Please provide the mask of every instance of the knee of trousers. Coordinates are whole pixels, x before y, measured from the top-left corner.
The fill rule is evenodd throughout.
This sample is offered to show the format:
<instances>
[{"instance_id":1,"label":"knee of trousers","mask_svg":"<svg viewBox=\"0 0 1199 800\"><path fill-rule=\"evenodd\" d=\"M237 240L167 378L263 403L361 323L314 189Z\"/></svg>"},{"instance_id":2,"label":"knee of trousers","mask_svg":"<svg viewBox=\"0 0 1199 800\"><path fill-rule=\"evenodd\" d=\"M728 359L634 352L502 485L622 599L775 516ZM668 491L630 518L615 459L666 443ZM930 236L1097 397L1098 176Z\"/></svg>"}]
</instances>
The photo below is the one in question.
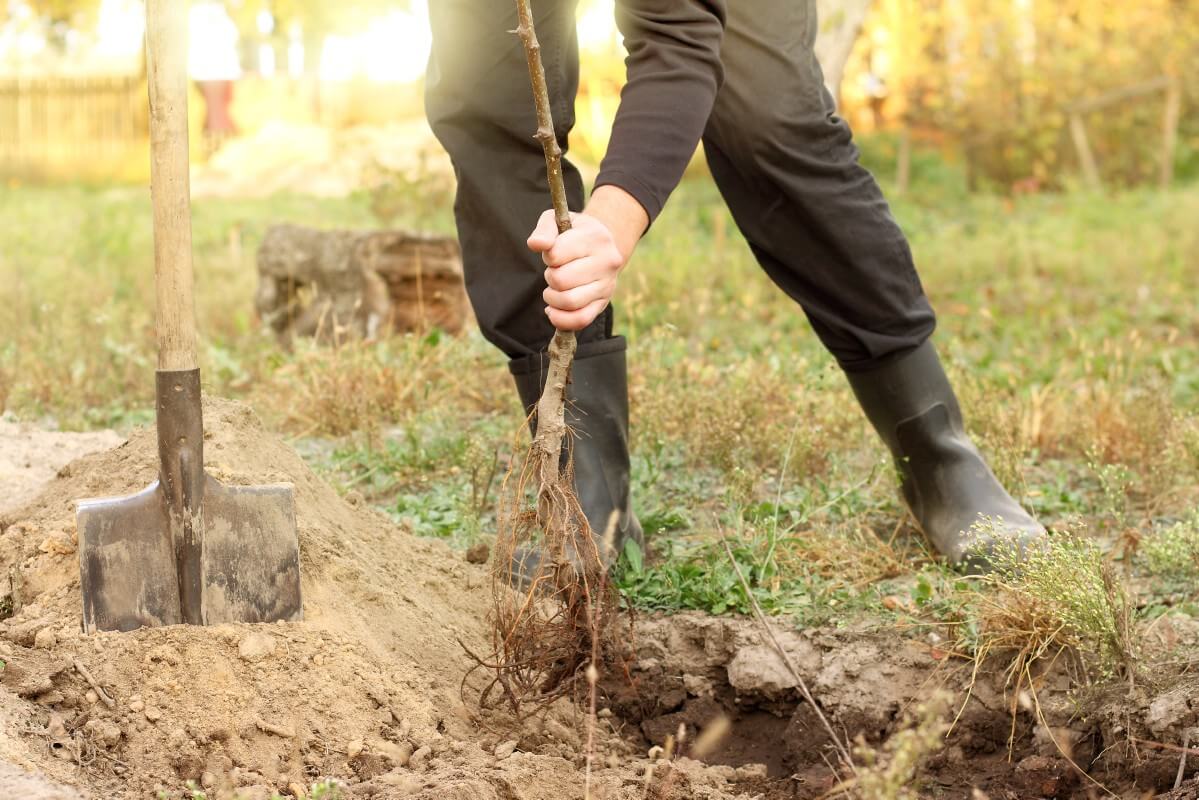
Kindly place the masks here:
<instances>
[{"instance_id":1,"label":"knee of trousers","mask_svg":"<svg viewBox=\"0 0 1199 800\"><path fill-rule=\"evenodd\" d=\"M470 90L457 91L451 87L431 87L426 90L426 117L433 133L451 155L472 145L491 150L495 148L515 148L540 152L540 147L529 132L537 127L532 111L490 96L469 96Z\"/></svg>"}]
</instances>

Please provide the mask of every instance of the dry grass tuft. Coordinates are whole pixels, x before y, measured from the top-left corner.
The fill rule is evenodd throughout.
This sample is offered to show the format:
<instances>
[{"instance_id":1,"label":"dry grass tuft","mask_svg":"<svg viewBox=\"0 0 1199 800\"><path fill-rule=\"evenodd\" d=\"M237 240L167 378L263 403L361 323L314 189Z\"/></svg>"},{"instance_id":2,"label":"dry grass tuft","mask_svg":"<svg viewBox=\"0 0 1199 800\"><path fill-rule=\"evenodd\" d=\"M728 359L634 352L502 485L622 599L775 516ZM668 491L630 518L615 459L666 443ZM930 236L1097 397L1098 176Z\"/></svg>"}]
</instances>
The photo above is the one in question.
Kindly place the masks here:
<instances>
[{"instance_id":1,"label":"dry grass tuft","mask_svg":"<svg viewBox=\"0 0 1199 800\"><path fill-rule=\"evenodd\" d=\"M271 409L282 417L281 426L297 434L339 436L360 433L372 437L383 427L401 423L435 403L454 410L462 419L511 407L513 398L508 378L491 354L461 342L443 342L410 334L381 341L347 341L328 348L301 341L290 358L265 375L265 380L255 386L253 396L256 406Z\"/></svg>"},{"instance_id":2,"label":"dry grass tuft","mask_svg":"<svg viewBox=\"0 0 1199 800\"><path fill-rule=\"evenodd\" d=\"M871 748L859 734L854 751L857 767L855 777L845 781L824 797L859 798L863 800L917 800L924 796L916 784L923 766L931 756L944 747L944 738L950 727L948 717L952 696L945 691L936 691L929 699L915 707L908 716L901 730L892 735L880 748Z\"/></svg>"},{"instance_id":3,"label":"dry grass tuft","mask_svg":"<svg viewBox=\"0 0 1199 800\"><path fill-rule=\"evenodd\" d=\"M1052 536L1045 545L1021 554L1015 547L1000 550L993 555L998 571L982 580L982 588L968 592L966 625L958 631L973 654L976 676L992 656L1003 659L1008 685L1016 698L1024 690L1036 691L1034 679L1042 669L1063 657L1083 682L1119 676L1132 684L1139 673L1141 645L1134 623L1135 607L1118 571L1096 543L1075 530Z\"/></svg>"}]
</instances>

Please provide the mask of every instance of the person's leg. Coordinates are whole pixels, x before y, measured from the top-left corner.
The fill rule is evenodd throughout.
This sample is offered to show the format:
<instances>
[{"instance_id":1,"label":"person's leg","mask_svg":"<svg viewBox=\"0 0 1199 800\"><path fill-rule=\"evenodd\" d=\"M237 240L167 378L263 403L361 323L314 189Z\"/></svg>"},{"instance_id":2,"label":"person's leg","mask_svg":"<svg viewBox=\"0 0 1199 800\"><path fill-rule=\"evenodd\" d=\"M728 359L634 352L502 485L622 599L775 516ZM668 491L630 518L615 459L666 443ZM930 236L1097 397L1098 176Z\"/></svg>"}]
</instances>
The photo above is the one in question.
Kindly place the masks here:
<instances>
[{"instance_id":1,"label":"person's leg","mask_svg":"<svg viewBox=\"0 0 1199 800\"><path fill-rule=\"evenodd\" d=\"M726 75L704 138L705 151L714 176L738 224L770 278L801 305L821 339L845 370L867 369L895 354L921 344L933 331L936 320L919 282L907 242L871 174L861 166L848 124L837 116L813 50L817 26L814 0L767 0L755 4L730 3L722 57Z\"/></svg>"},{"instance_id":2,"label":"person's leg","mask_svg":"<svg viewBox=\"0 0 1199 800\"><path fill-rule=\"evenodd\" d=\"M838 117L813 50L817 28L815 0L766 0L760 3L731 3L722 54L726 76L703 140L712 173L738 225L767 274L803 308L818 335L843 368L870 421L891 450L901 471L904 495L916 519L937 549L957 563L967 559L968 531L981 515L1002 519L1016 541L1038 537L1044 530L1004 491L964 431L959 406L929 339L936 321L915 269L910 249L872 175L860 165L849 125Z\"/></svg>"},{"instance_id":3,"label":"person's leg","mask_svg":"<svg viewBox=\"0 0 1199 800\"><path fill-rule=\"evenodd\" d=\"M550 206L543 150L533 136L537 125L526 59L520 40L512 32L517 26L514 3L491 0L437 0L429 5L434 40L427 79L426 110L435 134L451 156L458 181L455 212L468 293L483 335L507 354L523 407L531 414L545 380L545 350L554 332L543 310L544 266L540 256L529 251L525 243L542 212ZM621 511L616 546L626 537L640 538L640 530L629 504L628 412L624 338L612 336L612 307L578 335L579 344L568 393L567 420L575 437L573 446L575 481L581 505L592 527L602 535L613 510ZM559 144L566 151L578 81L575 0L534 0L533 7ZM577 169L564 158L563 169L571 209L582 209L583 185Z\"/></svg>"},{"instance_id":4,"label":"person's leg","mask_svg":"<svg viewBox=\"0 0 1199 800\"><path fill-rule=\"evenodd\" d=\"M533 135L537 127L526 59L519 38L512 33L517 24L514 3L491 0L438 0L429 6L433 43L426 82L426 112L433 131L452 159L457 180L455 213L464 266L466 287L483 335L513 359L544 351L554 332L543 311L544 263L524 243L544 210L550 207L543 152ZM575 23L575 0L533 0L535 22L542 49L556 131L561 146L566 152L568 135L574 124L574 102L578 84L578 56ZM582 210L584 193L579 171L564 157L563 172L571 209ZM611 337L611 310L579 336L580 344Z\"/></svg>"}]
</instances>

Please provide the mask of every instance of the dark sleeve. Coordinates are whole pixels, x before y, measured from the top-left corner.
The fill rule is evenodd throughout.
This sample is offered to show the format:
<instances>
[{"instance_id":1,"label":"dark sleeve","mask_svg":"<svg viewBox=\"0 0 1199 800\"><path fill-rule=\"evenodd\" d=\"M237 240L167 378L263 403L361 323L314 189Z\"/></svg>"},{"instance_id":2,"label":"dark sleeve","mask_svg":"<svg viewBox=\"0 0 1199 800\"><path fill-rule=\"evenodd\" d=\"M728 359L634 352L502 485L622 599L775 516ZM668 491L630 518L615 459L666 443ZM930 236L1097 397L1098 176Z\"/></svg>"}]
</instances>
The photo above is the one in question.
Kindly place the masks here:
<instances>
[{"instance_id":1,"label":"dark sleeve","mask_svg":"<svg viewBox=\"0 0 1199 800\"><path fill-rule=\"evenodd\" d=\"M595 185L615 185L625 190L640 202L653 222L681 178L702 135L724 74L719 55L725 20L725 0L618 0L616 16L628 54L626 61L627 77L605 158Z\"/></svg>"}]
</instances>

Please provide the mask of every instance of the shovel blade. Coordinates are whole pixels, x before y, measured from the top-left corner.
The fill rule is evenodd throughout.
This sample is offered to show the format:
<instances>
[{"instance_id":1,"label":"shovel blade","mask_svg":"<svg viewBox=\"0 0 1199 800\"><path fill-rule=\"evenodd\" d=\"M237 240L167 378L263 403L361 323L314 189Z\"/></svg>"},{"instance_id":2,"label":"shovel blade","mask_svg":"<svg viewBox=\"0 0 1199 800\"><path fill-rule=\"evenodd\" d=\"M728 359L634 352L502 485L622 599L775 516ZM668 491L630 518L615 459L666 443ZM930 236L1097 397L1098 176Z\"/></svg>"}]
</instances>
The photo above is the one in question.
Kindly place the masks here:
<instances>
[{"instance_id":1,"label":"shovel blade","mask_svg":"<svg viewBox=\"0 0 1199 800\"><path fill-rule=\"evenodd\" d=\"M298 548L293 489L288 485L243 487L227 486L207 475L199 514L201 557L201 621L205 624L299 620L302 616ZM127 497L80 501L77 512L84 630L129 631L137 628L179 624L185 621L180 599L179 580L167 501L158 481L141 492Z\"/></svg>"},{"instance_id":2,"label":"shovel blade","mask_svg":"<svg viewBox=\"0 0 1199 800\"><path fill-rule=\"evenodd\" d=\"M77 510L77 525L83 607L83 626L86 631L128 631L143 627L179 624L182 620L177 572L165 502L159 483L155 481L147 488L131 496L80 501Z\"/></svg>"},{"instance_id":3,"label":"shovel blade","mask_svg":"<svg viewBox=\"0 0 1199 800\"><path fill-rule=\"evenodd\" d=\"M302 618L298 537L296 526L293 487L285 484L258 486L226 486L208 476L202 506L202 614L204 623L294 621Z\"/></svg>"}]
</instances>

